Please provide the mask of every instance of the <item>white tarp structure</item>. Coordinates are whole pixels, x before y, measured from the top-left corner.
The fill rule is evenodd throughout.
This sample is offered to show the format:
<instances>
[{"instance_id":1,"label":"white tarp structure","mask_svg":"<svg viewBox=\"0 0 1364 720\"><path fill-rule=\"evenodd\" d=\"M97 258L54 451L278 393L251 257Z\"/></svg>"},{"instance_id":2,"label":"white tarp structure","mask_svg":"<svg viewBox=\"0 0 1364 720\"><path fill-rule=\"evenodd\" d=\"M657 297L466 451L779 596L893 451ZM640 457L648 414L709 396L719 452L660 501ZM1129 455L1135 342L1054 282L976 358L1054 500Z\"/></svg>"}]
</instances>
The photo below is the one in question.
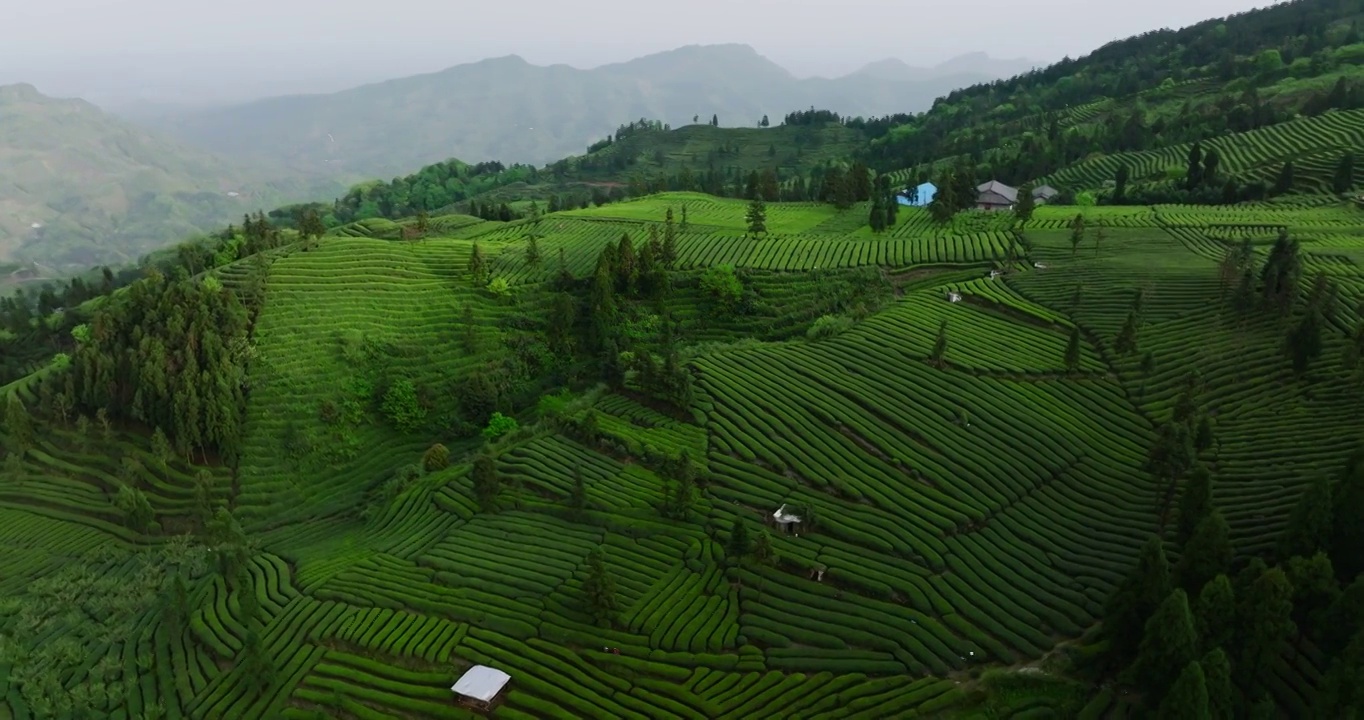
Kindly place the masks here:
<instances>
[{"instance_id":1,"label":"white tarp structure","mask_svg":"<svg viewBox=\"0 0 1364 720\"><path fill-rule=\"evenodd\" d=\"M785 525L792 523L800 523L800 517L786 512L786 504L782 504L780 508L775 511L773 515L775 521L780 524Z\"/></svg>"},{"instance_id":2,"label":"white tarp structure","mask_svg":"<svg viewBox=\"0 0 1364 720\"><path fill-rule=\"evenodd\" d=\"M450 688L456 694L486 704L492 702L510 680L510 676L503 671L480 665L474 665Z\"/></svg>"}]
</instances>

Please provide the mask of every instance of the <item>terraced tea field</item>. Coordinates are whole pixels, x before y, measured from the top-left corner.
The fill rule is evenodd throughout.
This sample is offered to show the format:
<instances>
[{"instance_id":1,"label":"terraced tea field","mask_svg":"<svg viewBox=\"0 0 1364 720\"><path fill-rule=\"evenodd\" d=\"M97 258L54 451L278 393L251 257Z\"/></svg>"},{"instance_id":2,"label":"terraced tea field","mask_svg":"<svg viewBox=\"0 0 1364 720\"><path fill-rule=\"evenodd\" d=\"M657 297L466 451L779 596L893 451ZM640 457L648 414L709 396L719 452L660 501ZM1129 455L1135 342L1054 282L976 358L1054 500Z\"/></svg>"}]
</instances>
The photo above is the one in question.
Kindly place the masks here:
<instances>
[{"instance_id":1,"label":"terraced tea field","mask_svg":"<svg viewBox=\"0 0 1364 720\"><path fill-rule=\"evenodd\" d=\"M968 215L941 229L913 210L882 236L862 227L866 207L841 212L811 204L769 205L769 236L744 239L743 203L694 195L668 195L545 216L536 227L539 262L526 259L528 224L433 218L428 238L404 242L392 227L354 227L271 256L265 304L254 329L245 448L235 469L210 461L208 483L184 457L161 458L142 428L59 427L43 435L0 482L0 719L69 716L140 718L469 718L480 714L454 703L449 687L470 664L492 665L513 678L493 718L748 718L1035 717L1061 707L1023 696L984 708L972 690L986 668L1029 666L1094 627L1107 597L1161 523L1161 489L1144 469L1147 453L1191 368L1200 372L1217 439L1202 457L1216 472L1215 496L1240 554L1269 549L1306 483L1338 467L1364 433L1361 392L1337 361L1364 291L1364 211L1337 205L1086 209L1089 225L1106 233L1072 248L1068 223L1076 208L1038 208L1023 253L1005 215ZM578 391L558 414L528 401L572 383L576 370L530 345L561 269L586 278L603 247L629 233L636 247L686 203L669 303L693 385L691 407L671 410L629 389ZM1338 281L1340 310L1311 373L1296 377L1284 355L1280 320L1231 312L1217 270L1228 249L1248 238L1262 258L1282 228L1302 242L1304 266ZM470 460L484 439L460 432L469 378L487 379L522 428L488 445L503 489L500 510L480 509ZM224 500L254 546L241 578L225 580L195 545L174 539L193 530L195 507ZM1273 665L1272 697L1285 714L1303 713L1322 670L1309 655L1286 653ZM706 267L736 267L750 302L739 314L716 314L698 278ZM618 605L614 624L596 624L585 602L593 549L602 548ZM680 520L659 514L669 466L687 453L699 496ZM142 488L160 525L135 533L111 499L122 482ZM1143 299L1138 354L1119 354L1114 342L1139 290ZM764 527L777 560L732 556L738 522L752 538ZM493 277L509 281L505 298L471 285L467 268L476 243ZM172 575L188 578L188 617L167 620ZM1093 698L1087 717L1124 717L1130 706L1110 693ZM450 465L406 472L435 441L450 449ZM805 515L787 534L770 519L781 505ZM389 407L395 386L414 389L407 416ZM244 264L218 271L228 288L244 282ZM36 404L31 383L6 389ZM583 508L572 509L576 478L582 478Z\"/></svg>"}]
</instances>

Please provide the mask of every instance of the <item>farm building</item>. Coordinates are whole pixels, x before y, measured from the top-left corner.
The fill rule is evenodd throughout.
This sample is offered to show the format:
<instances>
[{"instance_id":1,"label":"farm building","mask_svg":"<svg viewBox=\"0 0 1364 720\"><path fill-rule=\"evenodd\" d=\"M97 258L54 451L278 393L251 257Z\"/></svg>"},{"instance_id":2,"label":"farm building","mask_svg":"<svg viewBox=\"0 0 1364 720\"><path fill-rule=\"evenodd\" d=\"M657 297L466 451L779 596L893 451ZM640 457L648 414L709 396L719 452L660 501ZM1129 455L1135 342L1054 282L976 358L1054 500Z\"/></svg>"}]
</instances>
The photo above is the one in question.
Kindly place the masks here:
<instances>
[{"instance_id":1,"label":"farm building","mask_svg":"<svg viewBox=\"0 0 1364 720\"><path fill-rule=\"evenodd\" d=\"M1017 200L1017 189L996 181L989 181L978 186L977 208L984 210L1006 210L1011 208Z\"/></svg>"},{"instance_id":2,"label":"farm building","mask_svg":"<svg viewBox=\"0 0 1364 720\"><path fill-rule=\"evenodd\" d=\"M937 186L930 182L925 182L913 188L906 189L897 194L897 203L905 206L920 207L924 207L931 203L935 197L937 192Z\"/></svg>"},{"instance_id":3,"label":"farm building","mask_svg":"<svg viewBox=\"0 0 1364 720\"><path fill-rule=\"evenodd\" d=\"M451 688L460 704L488 711L495 705L510 679L508 674L500 670L481 665L474 665L465 672Z\"/></svg>"},{"instance_id":4,"label":"farm building","mask_svg":"<svg viewBox=\"0 0 1364 720\"><path fill-rule=\"evenodd\" d=\"M1048 185L1044 185L1033 188L1032 195L1037 204L1044 204L1059 195L1059 191L1055 188Z\"/></svg>"}]
</instances>

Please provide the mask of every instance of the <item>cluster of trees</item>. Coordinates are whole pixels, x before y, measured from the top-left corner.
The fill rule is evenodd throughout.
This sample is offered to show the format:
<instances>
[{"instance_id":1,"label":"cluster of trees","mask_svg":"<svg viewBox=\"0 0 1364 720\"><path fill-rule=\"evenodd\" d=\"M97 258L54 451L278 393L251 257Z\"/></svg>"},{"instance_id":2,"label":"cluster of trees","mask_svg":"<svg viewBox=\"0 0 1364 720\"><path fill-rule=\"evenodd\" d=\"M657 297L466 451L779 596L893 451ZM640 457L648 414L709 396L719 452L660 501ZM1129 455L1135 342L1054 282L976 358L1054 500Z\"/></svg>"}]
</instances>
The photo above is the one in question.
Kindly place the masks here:
<instances>
[{"instance_id":1,"label":"cluster of trees","mask_svg":"<svg viewBox=\"0 0 1364 720\"><path fill-rule=\"evenodd\" d=\"M883 175L876 178L869 218L869 224L874 233L880 233L895 226L898 219L898 210L899 204L894 190L891 185L889 177Z\"/></svg>"},{"instance_id":2,"label":"cluster of trees","mask_svg":"<svg viewBox=\"0 0 1364 720\"><path fill-rule=\"evenodd\" d=\"M1306 374L1324 351L1324 334L1338 323L1339 287L1324 273L1318 273L1304 293L1303 274L1304 270L1298 242L1284 228L1275 240L1263 265L1257 271L1254 247L1249 239L1228 250L1219 266L1219 279L1224 297L1230 296L1230 307L1248 323L1267 311L1274 317L1287 320L1287 329L1282 349L1298 375ZM1364 321L1350 335L1342 361L1347 371L1357 372L1364 333Z\"/></svg>"},{"instance_id":3,"label":"cluster of trees","mask_svg":"<svg viewBox=\"0 0 1364 720\"><path fill-rule=\"evenodd\" d=\"M1103 637L1107 640L1107 668L1125 668L1119 678L1142 689L1144 702L1163 717L1215 718L1272 717L1276 711L1265 684L1282 652L1290 645L1309 640L1324 652L1330 666L1315 708L1321 717L1344 717L1362 701L1355 682L1364 670L1364 536L1356 520L1364 510L1364 450L1353 455L1334 482L1328 475L1308 487L1283 532L1272 567L1260 556L1236 564L1227 522L1213 503L1213 477L1207 466L1198 462L1194 445L1205 444L1188 434L1192 418L1207 418L1197 407L1197 379L1188 382L1152 453L1148 469L1166 486L1168 502L1175 482L1181 489L1173 531L1180 558L1172 566L1166 556L1167 542L1152 536L1134 568L1106 603Z\"/></svg>"}]
</instances>

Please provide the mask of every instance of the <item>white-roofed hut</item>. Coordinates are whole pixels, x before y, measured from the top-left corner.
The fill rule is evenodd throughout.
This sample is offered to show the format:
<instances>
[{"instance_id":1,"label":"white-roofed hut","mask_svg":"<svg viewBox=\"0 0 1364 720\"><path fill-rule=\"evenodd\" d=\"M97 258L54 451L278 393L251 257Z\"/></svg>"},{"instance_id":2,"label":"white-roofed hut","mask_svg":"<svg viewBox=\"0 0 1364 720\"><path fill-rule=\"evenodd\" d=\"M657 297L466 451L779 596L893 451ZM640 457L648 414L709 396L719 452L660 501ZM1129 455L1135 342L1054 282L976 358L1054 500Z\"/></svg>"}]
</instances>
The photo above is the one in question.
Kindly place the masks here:
<instances>
[{"instance_id":1,"label":"white-roofed hut","mask_svg":"<svg viewBox=\"0 0 1364 720\"><path fill-rule=\"evenodd\" d=\"M777 524L783 532L789 532L794 528L798 528L801 521L800 517L787 511L787 505L783 504L772 515L773 522Z\"/></svg>"},{"instance_id":2,"label":"white-roofed hut","mask_svg":"<svg viewBox=\"0 0 1364 720\"><path fill-rule=\"evenodd\" d=\"M510 676L501 670L481 665L474 665L465 672L451 688L459 704L486 711L492 709L500 699L501 695L510 681Z\"/></svg>"}]
</instances>

